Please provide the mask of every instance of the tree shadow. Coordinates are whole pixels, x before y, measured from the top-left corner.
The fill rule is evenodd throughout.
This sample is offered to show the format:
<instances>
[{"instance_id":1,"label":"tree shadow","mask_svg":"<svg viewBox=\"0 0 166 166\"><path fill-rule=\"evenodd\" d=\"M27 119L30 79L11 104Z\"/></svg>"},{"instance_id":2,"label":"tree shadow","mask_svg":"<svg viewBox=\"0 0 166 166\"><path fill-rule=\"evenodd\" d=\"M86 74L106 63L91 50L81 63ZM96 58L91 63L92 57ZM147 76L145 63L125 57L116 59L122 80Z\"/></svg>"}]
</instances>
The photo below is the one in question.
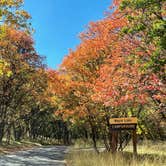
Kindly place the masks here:
<instances>
[{"instance_id":1,"label":"tree shadow","mask_svg":"<svg viewBox=\"0 0 166 166\"><path fill-rule=\"evenodd\" d=\"M46 146L48 147L36 148L31 150L23 151L18 152L13 154L8 155L4 155L0 157L0 165L3 166L39 166L43 166L45 165L50 166L54 165L55 166L64 166L64 156L65 156L67 151L67 147L65 146L57 146L51 147L53 146Z\"/></svg>"}]
</instances>

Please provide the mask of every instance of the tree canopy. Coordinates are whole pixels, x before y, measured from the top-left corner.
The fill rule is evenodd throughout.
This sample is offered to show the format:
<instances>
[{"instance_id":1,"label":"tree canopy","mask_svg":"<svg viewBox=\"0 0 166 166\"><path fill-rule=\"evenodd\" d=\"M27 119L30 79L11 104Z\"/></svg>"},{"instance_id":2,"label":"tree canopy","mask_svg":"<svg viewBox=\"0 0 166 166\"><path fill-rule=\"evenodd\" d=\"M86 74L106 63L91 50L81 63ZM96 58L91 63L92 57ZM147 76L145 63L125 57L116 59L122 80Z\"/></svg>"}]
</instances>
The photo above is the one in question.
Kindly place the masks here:
<instances>
[{"instance_id":1,"label":"tree canopy","mask_svg":"<svg viewBox=\"0 0 166 166\"><path fill-rule=\"evenodd\" d=\"M13 131L15 140L27 137L34 139L42 137L47 137L62 140L65 144L69 144L72 138L92 138L96 151L97 149L96 139L102 139L108 151L111 149L111 133L109 119L113 117L128 117L135 116L139 118L137 134L141 137L146 137L152 139L165 139L163 124L165 125L166 92L165 71L166 67L165 48L166 43L165 39L166 35L165 30L166 25L165 14L165 10L166 4L164 0L114 0L113 3L104 18L98 21L89 23L88 28L80 34L80 44L65 57L59 69L48 69L44 62L44 58L37 53L34 47L34 42L32 38L32 28L29 21L31 17L26 11L22 10L23 0L0 0L0 107L0 142L2 142L3 137L7 137L10 142ZM127 143L130 138L125 132L119 148L122 149Z\"/></svg>"}]
</instances>

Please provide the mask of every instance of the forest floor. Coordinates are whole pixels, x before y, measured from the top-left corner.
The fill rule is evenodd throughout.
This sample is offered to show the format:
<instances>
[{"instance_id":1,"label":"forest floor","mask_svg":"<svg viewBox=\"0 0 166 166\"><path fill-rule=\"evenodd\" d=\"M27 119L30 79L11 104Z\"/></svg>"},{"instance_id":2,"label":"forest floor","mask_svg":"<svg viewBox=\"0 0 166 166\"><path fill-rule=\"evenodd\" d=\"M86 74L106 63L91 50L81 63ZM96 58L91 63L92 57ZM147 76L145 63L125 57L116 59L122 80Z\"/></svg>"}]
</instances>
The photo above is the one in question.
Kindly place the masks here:
<instances>
[{"instance_id":1,"label":"forest floor","mask_svg":"<svg viewBox=\"0 0 166 166\"><path fill-rule=\"evenodd\" d=\"M1 154L0 157L0 166L65 166L65 156L68 151L68 147L64 146L43 146L41 147L37 147L31 148L33 149L19 151L10 153L11 154Z\"/></svg>"},{"instance_id":2,"label":"forest floor","mask_svg":"<svg viewBox=\"0 0 166 166\"><path fill-rule=\"evenodd\" d=\"M137 158L133 158L132 149L132 145L127 146L123 152L119 152L115 155L113 155L109 152L104 152L104 148L100 148L100 154L96 154L93 150L92 148L86 146L86 148L81 147L79 151L78 145L75 147L71 148L70 152L67 157L67 160L68 166L157 166L162 166L166 165L166 142L145 142L138 145L138 154Z\"/></svg>"}]
</instances>

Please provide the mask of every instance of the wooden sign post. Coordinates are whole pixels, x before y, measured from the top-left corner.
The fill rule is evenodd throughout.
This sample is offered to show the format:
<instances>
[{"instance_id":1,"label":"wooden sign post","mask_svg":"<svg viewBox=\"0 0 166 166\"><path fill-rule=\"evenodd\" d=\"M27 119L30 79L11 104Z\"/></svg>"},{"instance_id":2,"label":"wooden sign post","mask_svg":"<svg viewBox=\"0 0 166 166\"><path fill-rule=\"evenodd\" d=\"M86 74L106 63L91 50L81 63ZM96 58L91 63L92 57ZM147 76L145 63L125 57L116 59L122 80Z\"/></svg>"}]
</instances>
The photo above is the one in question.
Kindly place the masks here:
<instances>
[{"instance_id":1,"label":"wooden sign post","mask_svg":"<svg viewBox=\"0 0 166 166\"><path fill-rule=\"evenodd\" d=\"M132 130L133 147L133 155L136 156L137 154L137 137L136 133L137 119L136 117L131 117L127 118L112 118L111 117L110 122L112 133L112 152L115 153L117 148L118 140L118 131L125 130Z\"/></svg>"}]
</instances>

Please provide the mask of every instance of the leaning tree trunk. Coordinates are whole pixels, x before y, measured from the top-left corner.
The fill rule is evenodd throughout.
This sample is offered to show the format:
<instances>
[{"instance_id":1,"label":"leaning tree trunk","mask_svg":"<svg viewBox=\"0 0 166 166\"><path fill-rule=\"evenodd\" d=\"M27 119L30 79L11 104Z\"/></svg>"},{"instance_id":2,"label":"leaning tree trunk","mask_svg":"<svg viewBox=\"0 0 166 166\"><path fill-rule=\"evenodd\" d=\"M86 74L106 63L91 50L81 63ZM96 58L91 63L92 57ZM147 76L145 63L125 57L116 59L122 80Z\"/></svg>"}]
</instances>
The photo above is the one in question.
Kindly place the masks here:
<instances>
[{"instance_id":1,"label":"leaning tree trunk","mask_svg":"<svg viewBox=\"0 0 166 166\"><path fill-rule=\"evenodd\" d=\"M109 120L110 119L107 115L106 117L106 122L108 130L108 138L109 146L108 151L110 151L112 147L112 132Z\"/></svg>"}]
</instances>

